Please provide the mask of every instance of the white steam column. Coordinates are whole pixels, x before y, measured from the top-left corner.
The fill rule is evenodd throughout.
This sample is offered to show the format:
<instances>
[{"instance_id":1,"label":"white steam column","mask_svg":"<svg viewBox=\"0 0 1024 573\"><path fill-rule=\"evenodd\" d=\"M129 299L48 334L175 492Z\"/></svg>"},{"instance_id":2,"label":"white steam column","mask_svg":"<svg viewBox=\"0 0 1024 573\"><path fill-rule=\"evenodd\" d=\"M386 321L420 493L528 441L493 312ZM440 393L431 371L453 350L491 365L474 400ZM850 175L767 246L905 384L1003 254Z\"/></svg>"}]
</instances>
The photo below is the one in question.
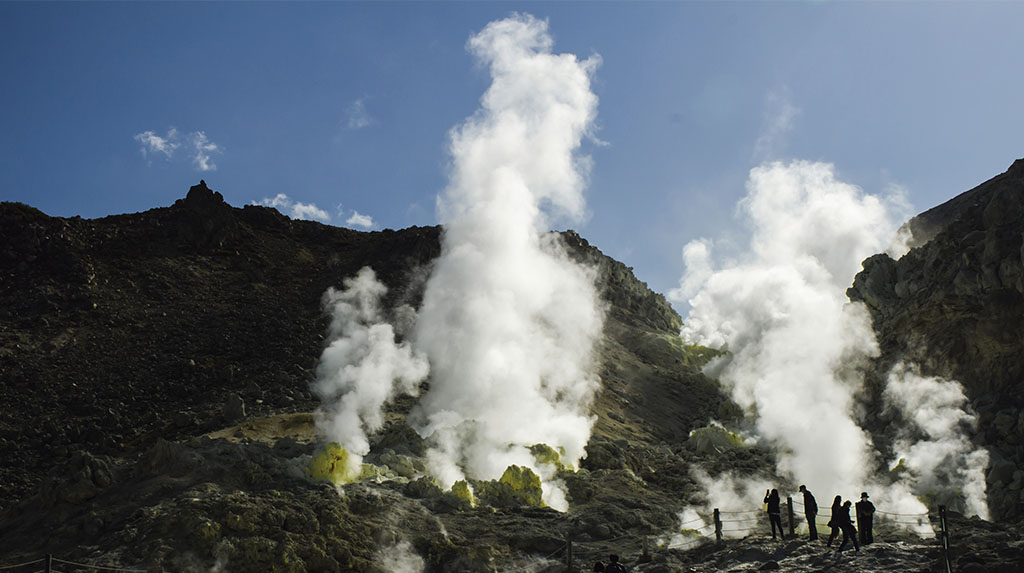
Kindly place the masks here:
<instances>
[{"instance_id":1,"label":"white steam column","mask_svg":"<svg viewBox=\"0 0 1024 573\"><path fill-rule=\"evenodd\" d=\"M477 113L451 132L451 181L437 204L444 227L442 253L428 282L414 337L416 348L427 353L432 371L431 386L414 413L415 427L429 441L428 466L444 488L465 477L488 479L498 478L511 463L534 468L544 480L545 501L554 508L566 508L564 497L551 478L555 469L540 467L526 448L539 442L565 451L564 462L575 465L583 455L593 422L588 410L598 383L593 366L595 345L604 321L592 271L570 261L557 237L545 234L550 216L583 217L587 159L575 154L596 116L597 98L590 89L590 76L600 61L595 56L581 62L573 54L553 54L546 22L520 15L491 23L469 40L468 50L489 68L493 81Z\"/></svg>"}]
</instances>

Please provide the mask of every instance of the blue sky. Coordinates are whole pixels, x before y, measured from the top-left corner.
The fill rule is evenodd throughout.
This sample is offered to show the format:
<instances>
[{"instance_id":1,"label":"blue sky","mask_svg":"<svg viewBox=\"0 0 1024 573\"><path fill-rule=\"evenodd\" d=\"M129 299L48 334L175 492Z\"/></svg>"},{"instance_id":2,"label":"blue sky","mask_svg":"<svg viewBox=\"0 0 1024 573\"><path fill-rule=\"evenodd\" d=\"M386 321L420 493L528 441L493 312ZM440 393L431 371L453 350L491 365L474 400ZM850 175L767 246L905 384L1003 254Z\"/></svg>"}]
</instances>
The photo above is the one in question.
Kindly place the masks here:
<instances>
[{"instance_id":1,"label":"blue sky","mask_svg":"<svg viewBox=\"0 0 1024 573\"><path fill-rule=\"evenodd\" d=\"M736 226L735 207L751 168L766 160L801 159L834 163L840 178L875 194L898 184L919 212L998 174L1024 153L1024 77L1022 73L1024 3L829 3L825 2L717 3L230 3L7 3L0 4L0 199L26 202L51 215L96 217L169 205L202 177L236 207L286 194L282 212L298 204L334 225L381 228L436 224L435 197L445 187L448 131L474 112L490 78L464 49L468 38L488 23L518 10L549 21L556 51L603 58L592 87L599 98L597 142L584 146L594 162L587 194L589 218L557 225L576 229L604 252L634 267L639 277L663 293L675 286L682 271L681 248L696 237L728 235Z\"/></svg>"}]
</instances>

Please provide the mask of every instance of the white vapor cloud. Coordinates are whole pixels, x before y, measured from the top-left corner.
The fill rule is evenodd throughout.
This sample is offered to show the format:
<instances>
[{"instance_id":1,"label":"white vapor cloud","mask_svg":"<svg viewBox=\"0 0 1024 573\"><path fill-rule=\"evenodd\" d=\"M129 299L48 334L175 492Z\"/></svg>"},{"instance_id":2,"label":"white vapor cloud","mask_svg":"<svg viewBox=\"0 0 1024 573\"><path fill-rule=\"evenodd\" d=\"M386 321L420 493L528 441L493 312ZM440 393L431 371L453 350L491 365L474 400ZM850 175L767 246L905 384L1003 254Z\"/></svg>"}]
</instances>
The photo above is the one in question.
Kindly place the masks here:
<instances>
[{"instance_id":1,"label":"white vapor cloud","mask_svg":"<svg viewBox=\"0 0 1024 573\"><path fill-rule=\"evenodd\" d=\"M957 382L936 377L922 376L916 367L899 362L889 373L888 382L883 394L887 406L900 412L910 423L906 426L898 429L899 434L894 446L895 458L890 464L894 466L902 461L904 468L910 472L909 478L914 492L947 491L962 492L966 513L989 519L989 509L987 505L985 473L989 460L988 452L977 448L969 441L968 432L977 428L977 418L970 410L961 385Z\"/></svg>"},{"instance_id":2,"label":"white vapor cloud","mask_svg":"<svg viewBox=\"0 0 1024 573\"><path fill-rule=\"evenodd\" d=\"M170 128L164 138L157 135L152 131L146 131L135 135L134 139L140 142L141 146L140 150L144 158L149 156L147 154L156 153L163 154L166 158L170 158L179 146L176 129Z\"/></svg>"},{"instance_id":3,"label":"white vapor cloud","mask_svg":"<svg viewBox=\"0 0 1024 573\"><path fill-rule=\"evenodd\" d=\"M786 139L794 127L795 121L802 111L793 104L791 91L786 86L767 93L765 100L764 118L760 134L755 143L753 155L756 160L761 161L775 158L784 151L786 144Z\"/></svg>"},{"instance_id":4,"label":"white vapor cloud","mask_svg":"<svg viewBox=\"0 0 1024 573\"><path fill-rule=\"evenodd\" d=\"M202 172L217 170L211 158L211 153L222 153L222 149L216 144L210 141L203 131L191 132L183 136L172 126L163 138L153 131L148 130L135 135L134 139L140 143L140 150L143 156L148 158L152 154L161 154L168 160L172 159L175 153L182 145L183 140L192 157L193 165Z\"/></svg>"},{"instance_id":5,"label":"white vapor cloud","mask_svg":"<svg viewBox=\"0 0 1024 573\"><path fill-rule=\"evenodd\" d=\"M691 342L729 349L729 354L709 365L756 424L759 436L777 447L778 470L814 490L852 496L876 483L881 461L867 433L858 425L859 407L854 395L861 387L867 361L879 353L868 311L861 303L850 303L844 294L864 258L885 250L905 214L905 199L876 197L837 179L830 164L795 161L788 164L770 162L752 170L740 209L751 232L748 251L733 264L716 269L708 241L689 244L683 253L689 267L674 294L689 297L691 311L680 334ZM904 510L924 511L912 483L879 492L878 500ZM896 388L920 388L920 381L900 373L888 383ZM932 408L935 416L948 416L955 408ZM909 399L899 403L923 405L922 400ZM896 395L906 397L914 392L902 389ZM918 483L926 483L931 478L918 477Z\"/></svg>"},{"instance_id":6,"label":"white vapor cloud","mask_svg":"<svg viewBox=\"0 0 1024 573\"><path fill-rule=\"evenodd\" d=\"M346 220L346 224L363 228L368 229L374 228L376 224L371 216L359 213L358 211L353 211L352 215Z\"/></svg>"},{"instance_id":7,"label":"white vapor cloud","mask_svg":"<svg viewBox=\"0 0 1024 573\"><path fill-rule=\"evenodd\" d=\"M370 450L368 435L380 429L383 423L382 411L385 405L399 394L417 395L419 383L426 378L429 368L426 358L411 348L407 342L396 343L394 327L385 321L380 303L387 291L386 286L379 282L371 268L365 266L357 275L344 281L344 290L329 289L324 295L323 306L331 315L328 343L320 358L314 390L322 401L317 413L317 425L328 439L343 445L350 454L350 471L357 472L362 459Z\"/></svg>"},{"instance_id":8,"label":"white vapor cloud","mask_svg":"<svg viewBox=\"0 0 1024 573\"><path fill-rule=\"evenodd\" d=\"M287 194L280 193L272 198L265 198L257 202L252 202L253 205L260 205L275 208L283 212L290 217L294 219L311 220L319 221L325 223L329 222L331 218L327 212L314 204L310 204L293 201Z\"/></svg>"},{"instance_id":9,"label":"white vapor cloud","mask_svg":"<svg viewBox=\"0 0 1024 573\"><path fill-rule=\"evenodd\" d=\"M381 550L379 553L378 560L385 571L396 573L422 573L425 569L425 561L416 552L412 544L407 541L402 541L394 545Z\"/></svg>"},{"instance_id":10,"label":"white vapor cloud","mask_svg":"<svg viewBox=\"0 0 1024 573\"><path fill-rule=\"evenodd\" d=\"M346 108L347 122L348 129L358 130L372 125L375 121L369 114L366 108L364 98L359 98Z\"/></svg>"},{"instance_id":11,"label":"white vapor cloud","mask_svg":"<svg viewBox=\"0 0 1024 573\"><path fill-rule=\"evenodd\" d=\"M210 153L221 153L222 151L217 144L209 141L205 133L201 131L191 133L191 143L193 151L193 162L197 169L201 171L209 171L216 170L216 165L211 161Z\"/></svg>"},{"instance_id":12,"label":"white vapor cloud","mask_svg":"<svg viewBox=\"0 0 1024 573\"><path fill-rule=\"evenodd\" d=\"M551 468L539 467L527 448L540 442L565 451L565 461L574 465L582 457L594 421L588 410L598 383L593 364L594 346L602 330L603 313L594 284L593 271L570 261L558 235L544 235L549 216L581 217L586 209L583 197L587 161L574 153L592 128L598 99L590 89L590 78L598 63L596 56L580 62L573 54L553 54L547 23L524 14L491 23L468 41L468 50L489 68L493 83L481 99L481 110L451 132L452 163L449 183L437 205L444 228L442 252L429 279L414 333L416 345L427 353L431 364L431 386L412 414L416 429L429 441L428 468L445 488L461 478L496 479L511 463L534 468L542 477L546 503L562 510L568 506Z\"/></svg>"}]
</instances>

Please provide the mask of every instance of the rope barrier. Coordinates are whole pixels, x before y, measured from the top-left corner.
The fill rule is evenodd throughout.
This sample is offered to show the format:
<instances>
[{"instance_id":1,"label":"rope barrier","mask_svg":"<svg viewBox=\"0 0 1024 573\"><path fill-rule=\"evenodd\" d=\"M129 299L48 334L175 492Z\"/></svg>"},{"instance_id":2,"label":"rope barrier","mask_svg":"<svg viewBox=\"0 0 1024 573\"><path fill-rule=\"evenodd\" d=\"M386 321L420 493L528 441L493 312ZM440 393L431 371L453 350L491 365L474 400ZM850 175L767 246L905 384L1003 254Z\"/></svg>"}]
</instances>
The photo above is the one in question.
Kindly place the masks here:
<instances>
[{"instance_id":1,"label":"rope barrier","mask_svg":"<svg viewBox=\"0 0 1024 573\"><path fill-rule=\"evenodd\" d=\"M703 538L697 538L699 539L692 540L685 542L673 545L669 545L664 548L666 549L689 549L696 546L704 543L707 540Z\"/></svg>"},{"instance_id":2,"label":"rope barrier","mask_svg":"<svg viewBox=\"0 0 1024 573\"><path fill-rule=\"evenodd\" d=\"M34 560L14 565L0 566L0 570L5 570L17 568L26 566L31 565L45 561L45 559L42 558Z\"/></svg>"},{"instance_id":3,"label":"rope barrier","mask_svg":"<svg viewBox=\"0 0 1024 573\"><path fill-rule=\"evenodd\" d=\"M722 515L745 514L758 514L762 511L758 510L756 511L720 511L719 513Z\"/></svg>"},{"instance_id":4,"label":"rope barrier","mask_svg":"<svg viewBox=\"0 0 1024 573\"><path fill-rule=\"evenodd\" d=\"M549 559L553 557L560 552L566 549L567 545L562 545L562 546L555 550L555 551L548 555L543 558L545 560Z\"/></svg>"},{"instance_id":5,"label":"rope barrier","mask_svg":"<svg viewBox=\"0 0 1024 573\"><path fill-rule=\"evenodd\" d=\"M71 561L52 557L50 562L98 570L134 573L145 573L147 570L94 565ZM9 570L47 562L45 557L13 565L0 566L0 570ZM51 567L51 573L61 573L61 570ZM45 572L46 570L39 570Z\"/></svg>"},{"instance_id":6,"label":"rope barrier","mask_svg":"<svg viewBox=\"0 0 1024 573\"><path fill-rule=\"evenodd\" d=\"M904 514L900 513L893 513L875 510L877 511L875 513L887 515L904 516L910 516L917 517L928 516L931 514L927 513Z\"/></svg>"},{"instance_id":7,"label":"rope barrier","mask_svg":"<svg viewBox=\"0 0 1024 573\"><path fill-rule=\"evenodd\" d=\"M55 562L94 569L110 571L141 573L145 573L145 570L139 569L135 569L94 565L64 560L55 557L51 560Z\"/></svg>"}]
</instances>

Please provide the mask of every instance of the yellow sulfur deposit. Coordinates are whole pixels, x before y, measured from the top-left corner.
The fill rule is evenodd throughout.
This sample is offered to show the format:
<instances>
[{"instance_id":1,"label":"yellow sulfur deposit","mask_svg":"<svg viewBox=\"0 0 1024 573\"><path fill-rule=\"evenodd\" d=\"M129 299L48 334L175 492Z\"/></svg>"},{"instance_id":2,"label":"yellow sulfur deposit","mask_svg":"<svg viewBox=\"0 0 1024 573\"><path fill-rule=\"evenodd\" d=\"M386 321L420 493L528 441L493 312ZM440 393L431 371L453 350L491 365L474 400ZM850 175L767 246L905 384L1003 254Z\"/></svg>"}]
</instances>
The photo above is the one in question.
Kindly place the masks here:
<instances>
[{"instance_id":1,"label":"yellow sulfur deposit","mask_svg":"<svg viewBox=\"0 0 1024 573\"><path fill-rule=\"evenodd\" d=\"M562 461L565 455L565 449L560 447L556 450L546 444L541 443L531 446L529 449L535 460L540 464L554 466L558 472L567 471L576 471L571 465L567 466Z\"/></svg>"},{"instance_id":2,"label":"yellow sulfur deposit","mask_svg":"<svg viewBox=\"0 0 1024 573\"><path fill-rule=\"evenodd\" d=\"M334 484L339 485L351 483L360 477L349 469L349 454L345 448L339 444L332 442L326 445L324 449L314 456L310 465L310 475L314 480L323 481L328 481Z\"/></svg>"},{"instance_id":3,"label":"yellow sulfur deposit","mask_svg":"<svg viewBox=\"0 0 1024 573\"><path fill-rule=\"evenodd\" d=\"M541 483L540 477L530 468L516 465L510 465L498 480L475 482L476 489L481 501L487 505L494 507L513 507L527 505L543 507Z\"/></svg>"},{"instance_id":4,"label":"yellow sulfur deposit","mask_svg":"<svg viewBox=\"0 0 1024 573\"><path fill-rule=\"evenodd\" d=\"M451 489L451 493L463 506L474 507L477 505L477 501L472 490L469 486L468 482L464 480L459 480L454 483Z\"/></svg>"}]
</instances>

